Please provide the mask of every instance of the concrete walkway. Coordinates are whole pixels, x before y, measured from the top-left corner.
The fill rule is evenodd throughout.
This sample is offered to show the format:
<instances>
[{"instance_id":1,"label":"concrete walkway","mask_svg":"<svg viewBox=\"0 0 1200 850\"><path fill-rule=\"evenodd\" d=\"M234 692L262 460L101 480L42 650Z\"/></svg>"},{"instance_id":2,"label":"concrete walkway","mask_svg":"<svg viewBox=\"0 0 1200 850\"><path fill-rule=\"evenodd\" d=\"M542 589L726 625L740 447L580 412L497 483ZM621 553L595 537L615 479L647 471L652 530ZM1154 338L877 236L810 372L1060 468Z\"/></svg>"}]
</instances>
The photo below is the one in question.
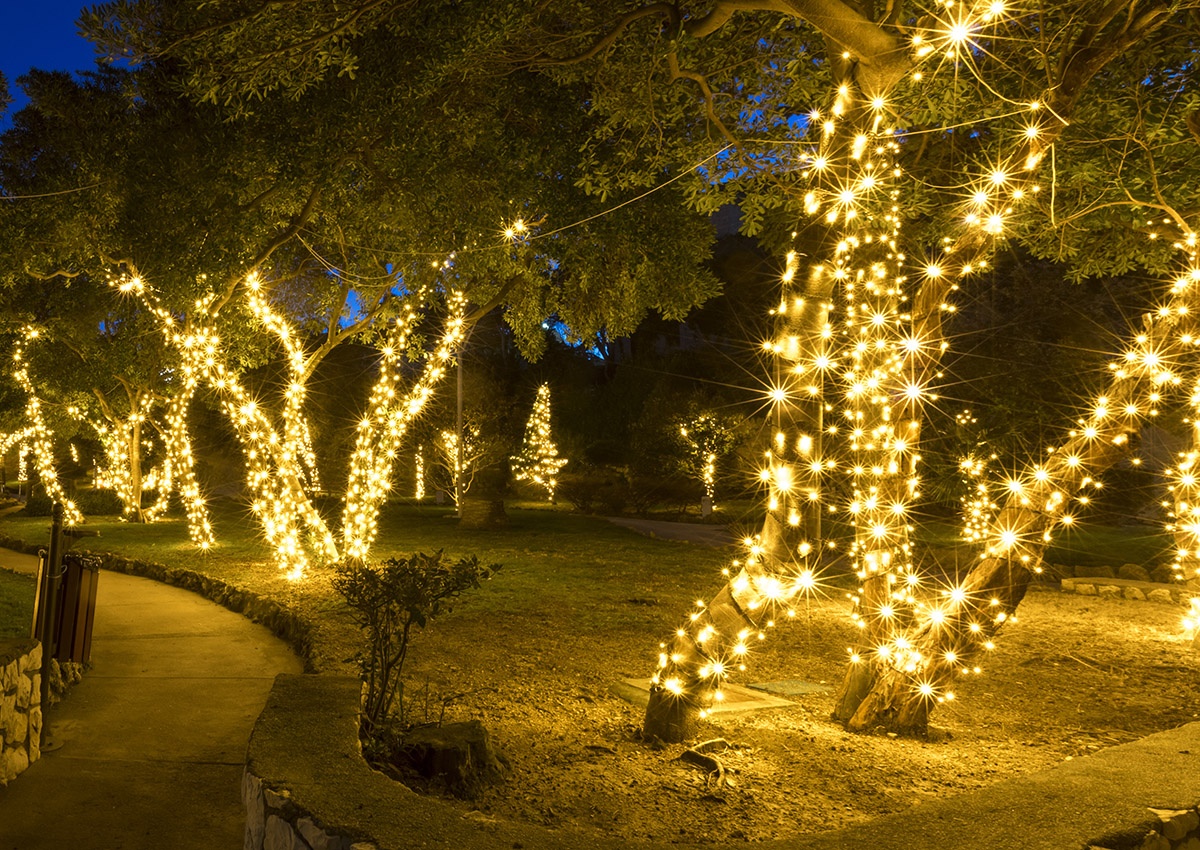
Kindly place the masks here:
<instances>
[{"instance_id":1,"label":"concrete walkway","mask_svg":"<svg viewBox=\"0 0 1200 850\"><path fill-rule=\"evenodd\" d=\"M0 792L0 850L206 850L242 847L244 816L239 798L247 738L278 672L302 672L302 665L288 647L264 628L187 591L142 578L104 571L100 576L90 672L47 716L51 736L61 743ZM26 572L36 569L36 558L0 549L0 567Z\"/></svg>"}]
</instances>

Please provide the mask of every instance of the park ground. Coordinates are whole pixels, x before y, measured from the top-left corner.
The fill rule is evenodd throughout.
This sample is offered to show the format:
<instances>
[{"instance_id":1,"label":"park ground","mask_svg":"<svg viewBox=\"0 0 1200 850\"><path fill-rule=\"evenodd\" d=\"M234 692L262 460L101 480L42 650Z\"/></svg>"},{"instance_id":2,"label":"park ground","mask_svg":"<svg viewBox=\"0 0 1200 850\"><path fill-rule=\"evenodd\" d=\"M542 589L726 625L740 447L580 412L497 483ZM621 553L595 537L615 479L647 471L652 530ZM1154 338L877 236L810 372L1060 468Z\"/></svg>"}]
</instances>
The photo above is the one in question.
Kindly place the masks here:
<instances>
[{"instance_id":1,"label":"park ground","mask_svg":"<svg viewBox=\"0 0 1200 850\"><path fill-rule=\"evenodd\" d=\"M755 652L741 683L800 682L813 686L790 707L716 718L705 736L726 739L721 780L680 759L683 746L656 747L639 740L640 709L612 693L615 683L649 676L661 641L696 602L717 590L726 550L645 537L594 518L526 508L511 511L512 527L505 531L461 531L445 509L398 506L387 511L377 556L443 548L452 556L471 554L505 566L491 581L417 636L408 673L407 706L411 723L481 718L510 764L506 780L459 804L465 817L515 819L636 839L729 842L832 829L1083 756L1200 718L1200 663L1172 605L1061 594L1051 582L1029 595L978 674L964 678L954 701L938 708L926 740L849 734L828 719L851 633L844 586L832 585L771 633ZM86 544L148 561L197 570L294 607L317 627L312 663L319 672L351 673L359 643L357 630L323 570L296 584L284 580L264 559L243 510L232 503L217 510L225 546L202 558L190 550L182 521L139 527L99 518L91 523L102 535ZM45 536L46 519L15 516L0 522L0 533L34 542Z\"/></svg>"}]
</instances>

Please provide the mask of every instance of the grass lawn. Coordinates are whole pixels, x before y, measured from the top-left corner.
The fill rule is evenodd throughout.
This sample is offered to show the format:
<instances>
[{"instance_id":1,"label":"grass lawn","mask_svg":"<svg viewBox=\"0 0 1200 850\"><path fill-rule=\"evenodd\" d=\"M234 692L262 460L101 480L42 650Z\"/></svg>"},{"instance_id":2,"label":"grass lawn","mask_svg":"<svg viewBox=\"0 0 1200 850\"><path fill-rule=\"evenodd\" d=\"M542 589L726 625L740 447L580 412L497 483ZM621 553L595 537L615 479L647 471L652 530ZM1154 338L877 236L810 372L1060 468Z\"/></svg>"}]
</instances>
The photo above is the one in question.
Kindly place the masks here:
<instances>
[{"instance_id":1,"label":"grass lawn","mask_svg":"<svg viewBox=\"0 0 1200 850\"><path fill-rule=\"evenodd\" d=\"M1161 527L1146 525L1131 525L1119 526L1094 524L1083 520L1074 529L1056 529L1054 542L1046 552L1045 559L1047 563L1071 566L1110 566L1117 568L1128 563L1144 566L1170 563L1174 547L1172 537ZM916 533L917 541L937 548L952 549L958 544L959 526L947 520L923 521Z\"/></svg>"},{"instance_id":2,"label":"grass lawn","mask_svg":"<svg viewBox=\"0 0 1200 850\"><path fill-rule=\"evenodd\" d=\"M509 508L510 528L500 531L460 530L450 508L395 503L381 514L379 540L371 554L375 558L442 549L451 557L476 554L482 562L503 564L500 574L463 600L456 611L431 625L431 634L460 617L504 616L514 622L543 623L549 629L560 627L602 642L635 627L646 636L645 654L631 665L636 673L653 659L658 636L673 629L694 598L716 590L726 552L645 537L600 520L539 506ZM350 670L358 639L343 601L330 589L328 569L315 569L302 581L290 582L269 562L252 517L240 503L220 500L211 506L219 545L209 553L199 553L191 543L182 517L150 525L123 524L114 517L90 517L86 527L101 536L80 541L76 548L116 552L131 558L198 571L292 606L317 625L317 656L313 660L319 670ZM15 516L0 519L0 533L30 542L48 539L48 518ZM610 615L615 606L632 610L636 625ZM650 613L660 602L664 607L656 616Z\"/></svg>"},{"instance_id":3,"label":"grass lawn","mask_svg":"<svg viewBox=\"0 0 1200 850\"><path fill-rule=\"evenodd\" d=\"M14 573L0 569L0 638L29 637L36 586L33 577Z\"/></svg>"}]
</instances>

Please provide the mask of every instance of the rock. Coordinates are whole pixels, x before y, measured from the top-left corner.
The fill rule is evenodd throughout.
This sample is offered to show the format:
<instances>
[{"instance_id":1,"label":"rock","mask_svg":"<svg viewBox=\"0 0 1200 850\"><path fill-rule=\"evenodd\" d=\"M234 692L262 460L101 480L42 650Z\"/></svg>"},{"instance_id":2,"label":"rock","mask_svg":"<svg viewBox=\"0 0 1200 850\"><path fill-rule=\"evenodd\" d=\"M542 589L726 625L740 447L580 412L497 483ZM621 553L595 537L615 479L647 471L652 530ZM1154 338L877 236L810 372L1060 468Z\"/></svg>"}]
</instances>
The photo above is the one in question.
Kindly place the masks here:
<instances>
[{"instance_id":1,"label":"rock","mask_svg":"<svg viewBox=\"0 0 1200 850\"><path fill-rule=\"evenodd\" d=\"M1147 600L1168 604L1175 604L1170 590L1163 588L1151 590L1147 593Z\"/></svg>"},{"instance_id":2,"label":"rock","mask_svg":"<svg viewBox=\"0 0 1200 850\"><path fill-rule=\"evenodd\" d=\"M1149 572L1141 566L1134 564L1125 564L1118 569L1117 578L1140 581L1150 581L1151 579Z\"/></svg>"},{"instance_id":3,"label":"rock","mask_svg":"<svg viewBox=\"0 0 1200 850\"><path fill-rule=\"evenodd\" d=\"M1171 843L1157 832L1153 830L1143 839L1141 844L1137 845L1137 850L1171 850Z\"/></svg>"},{"instance_id":4,"label":"rock","mask_svg":"<svg viewBox=\"0 0 1200 850\"><path fill-rule=\"evenodd\" d=\"M480 785L498 780L503 776L503 766L499 755L493 748L486 728L477 720L439 726L420 727L405 734L392 755L392 761L399 767L413 771L427 780L444 784L450 792L460 796L471 796Z\"/></svg>"},{"instance_id":5,"label":"rock","mask_svg":"<svg viewBox=\"0 0 1200 850\"><path fill-rule=\"evenodd\" d=\"M18 658L18 672L23 673L30 669L37 670L41 668L42 652L40 643L36 643L29 651Z\"/></svg>"},{"instance_id":6,"label":"rock","mask_svg":"<svg viewBox=\"0 0 1200 850\"><path fill-rule=\"evenodd\" d=\"M1178 841L1193 831L1200 827L1200 817L1194 809L1171 810L1151 809L1161 822L1160 834L1170 842Z\"/></svg>"},{"instance_id":7,"label":"rock","mask_svg":"<svg viewBox=\"0 0 1200 850\"><path fill-rule=\"evenodd\" d=\"M1122 589L1119 586L1098 584L1097 589L1097 596L1109 598L1121 598Z\"/></svg>"},{"instance_id":8,"label":"rock","mask_svg":"<svg viewBox=\"0 0 1200 850\"><path fill-rule=\"evenodd\" d=\"M1192 836L1187 839L1175 849L1177 850L1200 850L1200 837Z\"/></svg>"},{"instance_id":9,"label":"rock","mask_svg":"<svg viewBox=\"0 0 1200 850\"><path fill-rule=\"evenodd\" d=\"M24 747L26 742L29 730L29 721L28 714L23 711L17 711L10 719L8 733L6 737L9 746L16 744Z\"/></svg>"},{"instance_id":10,"label":"rock","mask_svg":"<svg viewBox=\"0 0 1200 850\"><path fill-rule=\"evenodd\" d=\"M17 678L20 674L17 660L14 659L3 666L0 670L0 694L6 694L15 690Z\"/></svg>"},{"instance_id":11,"label":"rock","mask_svg":"<svg viewBox=\"0 0 1200 850\"><path fill-rule=\"evenodd\" d=\"M246 822L244 838L244 850L262 850L265 834L265 813L262 792L261 780L247 770L243 775L242 788L242 799L244 808L246 812Z\"/></svg>"},{"instance_id":12,"label":"rock","mask_svg":"<svg viewBox=\"0 0 1200 850\"><path fill-rule=\"evenodd\" d=\"M312 850L348 850L350 844L349 839L342 836L328 834L310 818L304 817L297 821L296 828L300 835Z\"/></svg>"},{"instance_id":13,"label":"rock","mask_svg":"<svg viewBox=\"0 0 1200 850\"><path fill-rule=\"evenodd\" d=\"M1093 596L1098 594L1097 593L1095 585L1087 583L1076 583L1074 586L1075 593L1082 595L1089 595Z\"/></svg>"},{"instance_id":14,"label":"rock","mask_svg":"<svg viewBox=\"0 0 1200 850\"><path fill-rule=\"evenodd\" d=\"M28 754L23 746L4 750L0 766L0 784L7 783L26 770L29 765Z\"/></svg>"},{"instance_id":15,"label":"rock","mask_svg":"<svg viewBox=\"0 0 1200 850\"><path fill-rule=\"evenodd\" d=\"M307 850L304 843L286 820L272 815L267 818L263 850Z\"/></svg>"},{"instance_id":16,"label":"rock","mask_svg":"<svg viewBox=\"0 0 1200 850\"><path fill-rule=\"evenodd\" d=\"M16 700L16 708L18 712L22 712L28 709L31 704L33 691L31 679L23 675L18 677L17 683Z\"/></svg>"},{"instance_id":17,"label":"rock","mask_svg":"<svg viewBox=\"0 0 1200 850\"><path fill-rule=\"evenodd\" d=\"M1112 567L1108 566L1101 566L1079 565L1074 568L1074 573L1075 577L1084 578L1115 578L1116 574Z\"/></svg>"},{"instance_id":18,"label":"rock","mask_svg":"<svg viewBox=\"0 0 1200 850\"><path fill-rule=\"evenodd\" d=\"M1066 577L1071 577L1073 574L1073 568L1065 565L1043 562L1042 567L1043 571L1040 577L1050 580L1060 580Z\"/></svg>"},{"instance_id":19,"label":"rock","mask_svg":"<svg viewBox=\"0 0 1200 850\"><path fill-rule=\"evenodd\" d=\"M1149 569L1153 581L1157 583L1170 583L1174 581L1174 572L1169 564L1158 564Z\"/></svg>"},{"instance_id":20,"label":"rock","mask_svg":"<svg viewBox=\"0 0 1200 850\"><path fill-rule=\"evenodd\" d=\"M1124 598L1136 601L1145 601L1146 597L1144 592L1140 589L1135 587L1126 587L1124 590Z\"/></svg>"},{"instance_id":21,"label":"rock","mask_svg":"<svg viewBox=\"0 0 1200 850\"><path fill-rule=\"evenodd\" d=\"M0 734L7 734L7 720L16 715L16 694L12 693L4 696L0 696Z\"/></svg>"}]
</instances>

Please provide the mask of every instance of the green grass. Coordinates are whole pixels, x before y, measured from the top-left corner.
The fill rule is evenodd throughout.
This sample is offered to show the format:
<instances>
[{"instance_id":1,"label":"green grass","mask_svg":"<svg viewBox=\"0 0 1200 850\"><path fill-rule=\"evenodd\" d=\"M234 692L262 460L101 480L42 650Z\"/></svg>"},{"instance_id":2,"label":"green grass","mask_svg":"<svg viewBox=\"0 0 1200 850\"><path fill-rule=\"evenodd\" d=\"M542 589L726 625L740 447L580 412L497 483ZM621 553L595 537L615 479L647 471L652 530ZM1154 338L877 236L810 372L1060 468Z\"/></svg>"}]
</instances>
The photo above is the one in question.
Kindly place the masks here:
<instances>
[{"instance_id":1,"label":"green grass","mask_svg":"<svg viewBox=\"0 0 1200 850\"><path fill-rule=\"evenodd\" d=\"M29 637L35 594L35 582L32 577L13 573L6 570L0 570L0 638Z\"/></svg>"},{"instance_id":2,"label":"green grass","mask_svg":"<svg viewBox=\"0 0 1200 850\"><path fill-rule=\"evenodd\" d=\"M721 585L720 569L730 554L719 550L645 537L596 518L540 507L509 509L510 527L499 531L460 530L450 508L396 504L381 512L379 539L371 554L375 558L442 549L452 558L476 554L482 562L503 564L503 570L433 628L440 632L444 622L502 616L510 633L544 628L551 634L566 632L601 643L639 633L657 635L675 628L695 597L713 592ZM304 582L290 582L270 563L252 518L243 506L227 501L213 504L213 520L220 543L211 553L201 554L191 544L182 517L146 526L121 523L114 517L89 517L86 529L99 531L99 538L81 540L77 548L115 552L131 558L198 571L294 607L319 625L317 668L344 667L354 650L345 636L350 628L345 605L329 586L330 570L316 568ZM0 520L0 533L34 543L48 539L48 519L13 516Z\"/></svg>"},{"instance_id":3,"label":"green grass","mask_svg":"<svg viewBox=\"0 0 1200 850\"><path fill-rule=\"evenodd\" d=\"M1060 529L1055 532L1055 540L1046 552L1045 559L1048 563L1070 566L1111 566L1115 568L1128 563L1146 565L1169 563L1174 546L1171 536L1161 528L1145 525L1111 526L1084 522L1069 530ZM952 522L940 520L922 523L917 529L917 542L939 548L953 549L958 543L959 527Z\"/></svg>"}]
</instances>

